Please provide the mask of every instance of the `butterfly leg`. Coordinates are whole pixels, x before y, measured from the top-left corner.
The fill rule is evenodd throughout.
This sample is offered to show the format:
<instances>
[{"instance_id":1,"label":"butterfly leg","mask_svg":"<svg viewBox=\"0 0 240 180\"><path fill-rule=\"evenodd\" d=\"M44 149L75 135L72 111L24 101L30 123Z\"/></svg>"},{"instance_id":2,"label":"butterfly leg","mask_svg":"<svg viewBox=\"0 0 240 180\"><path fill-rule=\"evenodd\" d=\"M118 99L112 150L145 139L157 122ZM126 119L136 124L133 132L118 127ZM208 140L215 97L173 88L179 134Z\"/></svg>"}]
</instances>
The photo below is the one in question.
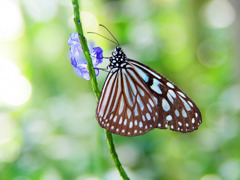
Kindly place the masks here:
<instances>
[{"instance_id":1,"label":"butterfly leg","mask_svg":"<svg viewBox=\"0 0 240 180\"><path fill-rule=\"evenodd\" d=\"M111 71L107 68L95 68L93 69L98 69L102 71L109 72Z\"/></svg>"}]
</instances>

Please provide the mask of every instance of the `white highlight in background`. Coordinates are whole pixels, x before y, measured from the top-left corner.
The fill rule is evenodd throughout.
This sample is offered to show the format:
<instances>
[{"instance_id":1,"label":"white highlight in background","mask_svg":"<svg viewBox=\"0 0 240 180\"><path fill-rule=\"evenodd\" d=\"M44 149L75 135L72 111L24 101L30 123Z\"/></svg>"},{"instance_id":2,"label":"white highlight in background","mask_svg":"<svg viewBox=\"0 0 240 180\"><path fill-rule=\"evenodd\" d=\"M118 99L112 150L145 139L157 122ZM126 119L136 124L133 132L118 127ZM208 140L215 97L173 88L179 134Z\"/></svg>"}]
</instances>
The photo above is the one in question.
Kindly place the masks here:
<instances>
[{"instance_id":1,"label":"white highlight in background","mask_svg":"<svg viewBox=\"0 0 240 180\"><path fill-rule=\"evenodd\" d=\"M0 130L0 147L1 151L0 152L0 163L5 162L12 162L16 160L17 159L21 149L21 144L19 143L19 139L20 139L19 135L17 132L17 128L15 122L11 119L5 114L1 114L0 112L0 125L1 123Z\"/></svg>"},{"instance_id":2,"label":"white highlight in background","mask_svg":"<svg viewBox=\"0 0 240 180\"><path fill-rule=\"evenodd\" d=\"M16 64L8 60L4 59L0 57L0 85L1 83L0 90L0 104L5 104L15 106L21 105L27 101L30 98L32 89L31 85L27 79L23 76L21 74Z\"/></svg>"},{"instance_id":3,"label":"white highlight in background","mask_svg":"<svg viewBox=\"0 0 240 180\"><path fill-rule=\"evenodd\" d=\"M46 22L52 20L56 15L58 11L58 5L56 0L21 0L23 7L30 18L37 22Z\"/></svg>"},{"instance_id":4,"label":"white highlight in background","mask_svg":"<svg viewBox=\"0 0 240 180\"><path fill-rule=\"evenodd\" d=\"M20 10L16 2L11 1L13 0L9 0L7 1L0 1L0 27L0 41L13 41L19 38L24 32L24 25L22 15Z\"/></svg>"},{"instance_id":5,"label":"white highlight in background","mask_svg":"<svg viewBox=\"0 0 240 180\"><path fill-rule=\"evenodd\" d=\"M236 17L236 13L234 8L231 3L227 0L213 0L209 2L204 6L202 14L204 19L204 21L206 24L208 26L212 28L225 28L229 26L235 21Z\"/></svg>"},{"instance_id":6,"label":"white highlight in background","mask_svg":"<svg viewBox=\"0 0 240 180\"><path fill-rule=\"evenodd\" d=\"M88 32L98 32L98 30L99 24L97 18L91 13L86 11L82 11L80 12L82 27L83 25L83 30L86 37L87 33ZM69 22L70 26L72 26L75 30L75 25L73 19L73 18L72 16L69 20Z\"/></svg>"}]
</instances>

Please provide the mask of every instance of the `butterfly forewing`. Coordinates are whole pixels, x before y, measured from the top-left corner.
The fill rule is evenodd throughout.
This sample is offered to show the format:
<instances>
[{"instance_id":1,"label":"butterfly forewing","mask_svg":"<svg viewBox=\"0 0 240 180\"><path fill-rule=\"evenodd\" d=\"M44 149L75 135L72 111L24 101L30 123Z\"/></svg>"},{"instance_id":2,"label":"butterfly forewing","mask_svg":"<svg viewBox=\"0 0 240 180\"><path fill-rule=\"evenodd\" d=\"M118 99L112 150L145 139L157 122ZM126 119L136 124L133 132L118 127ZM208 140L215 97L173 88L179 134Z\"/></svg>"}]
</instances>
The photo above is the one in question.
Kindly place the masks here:
<instances>
[{"instance_id":1,"label":"butterfly forewing","mask_svg":"<svg viewBox=\"0 0 240 180\"><path fill-rule=\"evenodd\" d=\"M141 77L135 70L132 66L127 64L125 68L113 69L108 75L103 87L96 111L96 115L100 126L108 130L113 133L126 136L135 136L139 135L144 134L156 127L159 120L158 108L154 100L154 97L149 90L144 81Z\"/></svg>"},{"instance_id":2,"label":"butterfly forewing","mask_svg":"<svg viewBox=\"0 0 240 180\"><path fill-rule=\"evenodd\" d=\"M158 120L157 127L161 129L167 129L169 125L171 130L181 132L190 132L196 130L201 123L202 122L201 118L201 114L199 110L195 104L188 96L169 80L158 73L152 69L136 61L132 60L127 60L134 68L137 73L141 76L148 88L151 93L154 97L155 102L158 107L159 116Z\"/></svg>"}]
</instances>

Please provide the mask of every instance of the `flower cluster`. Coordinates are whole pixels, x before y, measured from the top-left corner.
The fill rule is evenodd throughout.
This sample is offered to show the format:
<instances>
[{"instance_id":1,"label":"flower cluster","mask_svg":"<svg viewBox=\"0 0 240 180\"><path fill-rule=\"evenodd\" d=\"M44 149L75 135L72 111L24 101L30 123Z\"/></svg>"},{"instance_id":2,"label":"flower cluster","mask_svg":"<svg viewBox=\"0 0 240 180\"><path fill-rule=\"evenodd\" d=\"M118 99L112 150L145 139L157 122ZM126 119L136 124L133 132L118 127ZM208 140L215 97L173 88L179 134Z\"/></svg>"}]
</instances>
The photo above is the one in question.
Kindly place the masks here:
<instances>
[{"instance_id":1,"label":"flower cluster","mask_svg":"<svg viewBox=\"0 0 240 180\"><path fill-rule=\"evenodd\" d=\"M68 45L70 45L70 56L71 64L73 65L75 73L79 76L87 80L89 80L90 79L89 72L87 68L87 63L83 53L82 47L79 41L78 34L79 33L71 33L69 38L68 41ZM89 48L92 59L93 64L95 71L97 77L99 73L99 69L97 67L101 62L102 64L103 56L103 50L99 47L93 47L93 43L90 43Z\"/></svg>"}]
</instances>

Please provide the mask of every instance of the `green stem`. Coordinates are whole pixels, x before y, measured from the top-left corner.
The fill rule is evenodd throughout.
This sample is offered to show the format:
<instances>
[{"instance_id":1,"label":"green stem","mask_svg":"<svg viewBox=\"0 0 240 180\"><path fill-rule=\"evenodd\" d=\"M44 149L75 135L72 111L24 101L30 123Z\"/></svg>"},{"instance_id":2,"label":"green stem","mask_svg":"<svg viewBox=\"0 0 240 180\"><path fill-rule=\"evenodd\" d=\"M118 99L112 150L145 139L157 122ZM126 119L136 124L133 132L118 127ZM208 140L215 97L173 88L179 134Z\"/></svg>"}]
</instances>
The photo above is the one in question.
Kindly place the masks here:
<instances>
[{"instance_id":1,"label":"green stem","mask_svg":"<svg viewBox=\"0 0 240 180\"><path fill-rule=\"evenodd\" d=\"M72 0L74 15L74 20L76 28L80 42L82 46L82 49L86 59L92 86L97 99L99 99L100 95L100 90L98 86L95 71L92 62L92 58L91 58L87 42L87 40L84 35L83 32L82 25L80 20L79 7L78 0ZM119 172L121 177L125 180L129 180L129 178L126 173L122 166L117 154L113 141L112 135L109 131L105 130L107 140L109 149L110 151L111 157L113 160L116 167Z\"/></svg>"}]
</instances>

